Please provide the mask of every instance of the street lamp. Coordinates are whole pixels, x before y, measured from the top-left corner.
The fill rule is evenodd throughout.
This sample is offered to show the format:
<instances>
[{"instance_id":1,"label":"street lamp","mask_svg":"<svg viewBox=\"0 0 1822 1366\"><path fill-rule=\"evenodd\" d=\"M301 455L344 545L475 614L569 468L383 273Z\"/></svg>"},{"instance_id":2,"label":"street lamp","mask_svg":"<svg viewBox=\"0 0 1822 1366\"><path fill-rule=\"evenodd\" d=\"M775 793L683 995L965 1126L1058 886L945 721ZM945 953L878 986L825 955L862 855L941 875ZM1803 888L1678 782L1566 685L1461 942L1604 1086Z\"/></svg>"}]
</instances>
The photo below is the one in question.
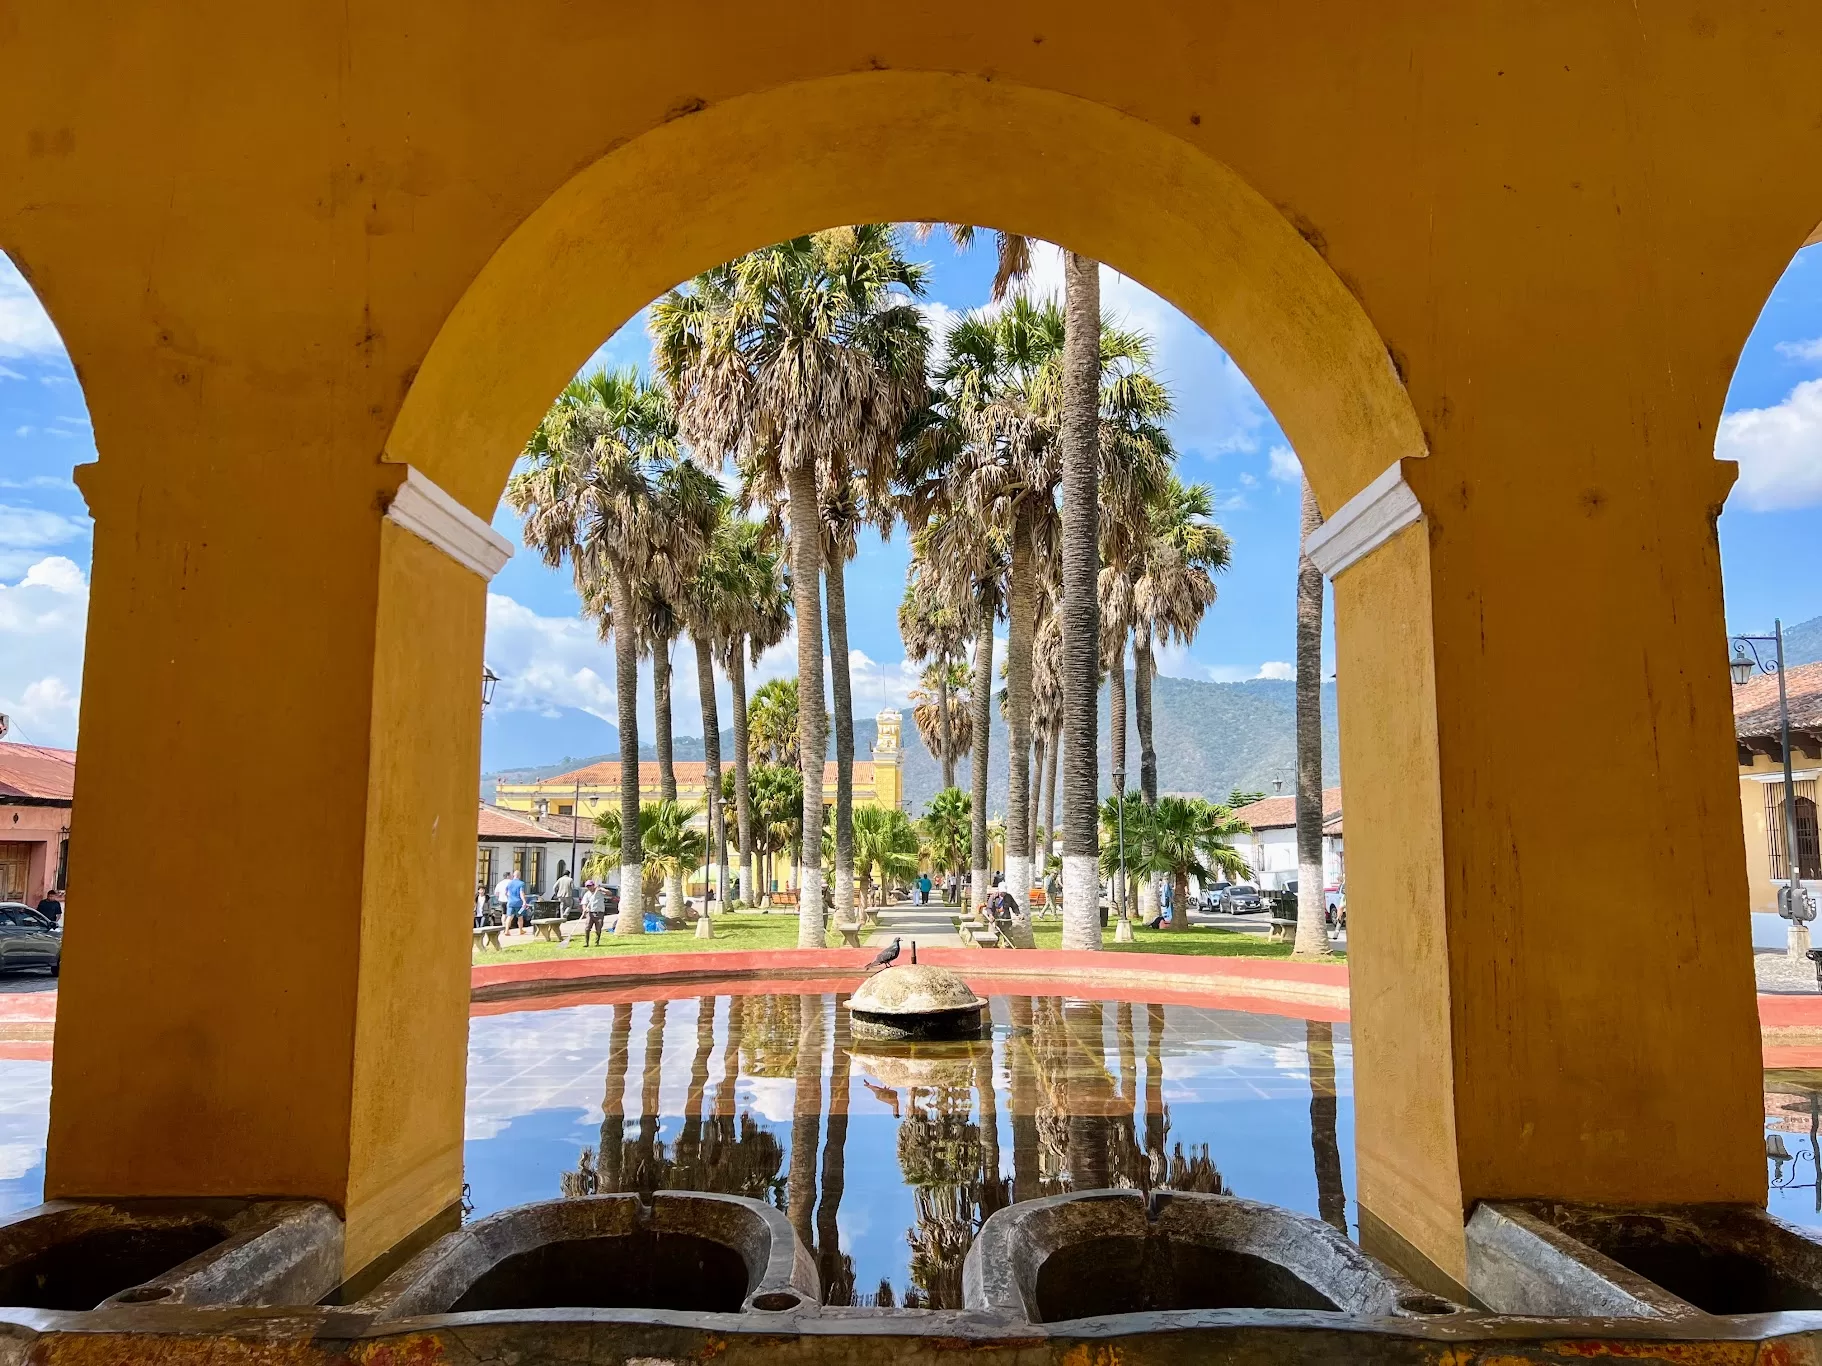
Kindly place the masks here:
<instances>
[{"instance_id":1,"label":"street lamp","mask_svg":"<svg viewBox=\"0 0 1822 1366\"><path fill-rule=\"evenodd\" d=\"M493 699L494 694L499 678L490 667L484 664L481 689L483 711L487 708Z\"/></svg>"},{"instance_id":2,"label":"street lamp","mask_svg":"<svg viewBox=\"0 0 1822 1366\"><path fill-rule=\"evenodd\" d=\"M1801 866L1790 742L1786 675L1781 620L1774 620L1774 633L1769 636L1740 635L1732 637L1733 653L1728 665L1735 686L1744 685L1755 671L1776 677L1778 681L1780 733L1783 774L1787 886L1780 894L1780 914L1792 922L1792 935L1816 915L1801 884ZM1760 656L1759 645L1772 646L1771 658Z\"/></svg>"}]
</instances>

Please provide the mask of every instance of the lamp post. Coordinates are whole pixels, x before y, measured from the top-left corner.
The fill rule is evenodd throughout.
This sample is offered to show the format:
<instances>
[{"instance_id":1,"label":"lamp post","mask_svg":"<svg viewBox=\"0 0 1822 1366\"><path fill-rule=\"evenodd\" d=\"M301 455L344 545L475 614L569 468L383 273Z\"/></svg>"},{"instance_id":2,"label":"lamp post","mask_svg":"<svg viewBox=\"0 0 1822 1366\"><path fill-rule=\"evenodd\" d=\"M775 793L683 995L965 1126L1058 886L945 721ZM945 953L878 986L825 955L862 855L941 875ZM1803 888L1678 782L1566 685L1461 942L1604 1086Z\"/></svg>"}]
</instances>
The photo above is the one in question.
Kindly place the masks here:
<instances>
[{"instance_id":1,"label":"lamp post","mask_svg":"<svg viewBox=\"0 0 1822 1366\"><path fill-rule=\"evenodd\" d=\"M482 707L484 711L491 704L499 678L490 667L484 664L481 685Z\"/></svg>"},{"instance_id":2,"label":"lamp post","mask_svg":"<svg viewBox=\"0 0 1822 1366\"><path fill-rule=\"evenodd\" d=\"M1787 885L1780 897L1780 914L1791 921L1789 953L1800 958L1808 947L1807 923L1815 914L1801 885L1801 865L1790 741L1786 675L1781 620L1774 620L1774 633L1769 636L1739 635L1732 637L1733 653L1728 664L1734 685L1743 686L1755 671L1777 677L1784 794L1784 820ZM1771 658L1760 656L1760 645L1772 646Z\"/></svg>"}]
</instances>

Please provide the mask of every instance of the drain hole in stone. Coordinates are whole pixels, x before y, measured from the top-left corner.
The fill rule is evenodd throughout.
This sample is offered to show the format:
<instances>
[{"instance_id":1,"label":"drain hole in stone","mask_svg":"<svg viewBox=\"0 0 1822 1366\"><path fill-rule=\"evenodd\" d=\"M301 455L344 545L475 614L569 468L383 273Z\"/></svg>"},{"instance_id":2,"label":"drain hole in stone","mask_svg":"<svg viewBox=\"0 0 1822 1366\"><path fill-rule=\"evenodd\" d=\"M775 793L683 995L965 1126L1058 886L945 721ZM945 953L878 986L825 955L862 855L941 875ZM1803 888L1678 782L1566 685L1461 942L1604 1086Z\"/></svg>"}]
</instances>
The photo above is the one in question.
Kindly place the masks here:
<instances>
[{"instance_id":1,"label":"drain hole in stone","mask_svg":"<svg viewBox=\"0 0 1822 1366\"><path fill-rule=\"evenodd\" d=\"M798 1295L788 1292L768 1292L755 1297L751 1303L754 1308L767 1311L780 1312L793 1310L801 1307L802 1301Z\"/></svg>"},{"instance_id":2,"label":"drain hole in stone","mask_svg":"<svg viewBox=\"0 0 1822 1366\"><path fill-rule=\"evenodd\" d=\"M1444 1315L1456 1312L1456 1306L1447 1301L1435 1296L1424 1294L1402 1296L1397 1305L1404 1312L1420 1315Z\"/></svg>"},{"instance_id":3,"label":"drain hole in stone","mask_svg":"<svg viewBox=\"0 0 1822 1366\"><path fill-rule=\"evenodd\" d=\"M548 1243L506 1258L478 1278L446 1312L577 1307L669 1309L704 1312L739 1312L748 1289L748 1271L741 1253L725 1244L694 1235L643 1231L632 1234Z\"/></svg>"},{"instance_id":4,"label":"drain hole in stone","mask_svg":"<svg viewBox=\"0 0 1822 1366\"><path fill-rule=\"evenodd\" d=\"M59 1310L88 1310L123 1290L159 1276L224 1241L225 1231L209 1223L155 1227L129 1226L93 1230L51 1246L0 1270L0 1305Z\"/></svg>"},{"instance_id":5,"label":"drain hole in stone","mask_svg":"<svg viewBox=\"0 0 1822 1366\"><path fill-rule=\"evenodd\" d=\"M1334 1303L1290 1270L1255 1255L1158 1237L1146 1239L1115 1237L1085 1240L1060 1249L1043 1262L1036 1277L1035 1296L1039 1321L1048 1323L1104 1315L1179 1309L1256 1308L1336 1310Z\"/></svg>"}]
</instances>

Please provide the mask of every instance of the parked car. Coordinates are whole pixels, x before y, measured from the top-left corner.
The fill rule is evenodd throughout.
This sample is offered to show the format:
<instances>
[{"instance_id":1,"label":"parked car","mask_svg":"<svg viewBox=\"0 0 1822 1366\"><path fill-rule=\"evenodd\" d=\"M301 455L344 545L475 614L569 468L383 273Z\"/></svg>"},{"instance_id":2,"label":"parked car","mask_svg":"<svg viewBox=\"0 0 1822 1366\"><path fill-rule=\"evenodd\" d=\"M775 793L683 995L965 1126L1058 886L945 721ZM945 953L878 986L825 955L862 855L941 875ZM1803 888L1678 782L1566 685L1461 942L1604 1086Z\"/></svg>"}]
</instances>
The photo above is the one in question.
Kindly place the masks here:
<instances>
[{"instance_id":1,"label":"parked car","mask_svg":"<svg viewBox=\"0 0 1822 1366\"><path fill-rule=\"evenodd\" d=\"M0 902L0 969L45 969L53 976L59 975L62 936L59 928L24 902Z\"/></svg>"},{"instance_id":2,"label":"parked car","mask_svg":"<svg viewBox=\"0 0 1822 1366\"><path fill-rule=\"evenodd\" d=\"M1205 912L1220 912L1223 908L1223 902L1226 894L1232 885L1222 880L1204 888L1197 904L1199 909Z\"/></svg>"},{"instance_id":3,"label":"parked car","mask_svg":"<svg viewBox=\"0 0 1822 1366\"><path fill-rule=\"evenodd\" d=\"M1258 885L1251 883L1239 883L1231 886L1223 895L1221 909L1229 913L1246 913L1262 911L1266 906Z\"/></svg>"}]
</instances>

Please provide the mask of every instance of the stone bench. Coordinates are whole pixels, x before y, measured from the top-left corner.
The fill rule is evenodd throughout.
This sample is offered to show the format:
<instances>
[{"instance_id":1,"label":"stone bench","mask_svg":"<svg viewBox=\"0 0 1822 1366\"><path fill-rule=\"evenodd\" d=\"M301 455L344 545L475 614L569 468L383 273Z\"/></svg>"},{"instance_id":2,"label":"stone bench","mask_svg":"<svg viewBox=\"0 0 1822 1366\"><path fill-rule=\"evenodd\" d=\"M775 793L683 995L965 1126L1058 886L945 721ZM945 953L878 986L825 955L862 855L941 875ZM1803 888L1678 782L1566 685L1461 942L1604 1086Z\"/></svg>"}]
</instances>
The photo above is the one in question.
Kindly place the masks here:
<instances>
[{"instance_id":1,"label":"stone bench","mask_svg":"<svg viewBox=\"0 0 1822 1366\"><path fill-rule=\"evenodd\" d=\"M863 947L860 936L866 926L858 922L833 922L833 927L841 936L844 947L858 948Z\"/></svg>"},{"instance_id":2,"label":"stone bench","mask_svg":"<svg viewBox=\"0 0 1822 1366\"><path fill-rule=\"evenodd\" d=\"M1295 938L1297 919L1274 916L1269 921L1270 928L1267 942L1278 943L1293 942Z\"/></svg>"},{"instance_id":3,"label":"stone bench","mask_svg":"<svg viewBox=\"0 0 1822 1366\"><path fill-rule=\"evenodd\" d=\"M485 948L496 952L502 948L500 936L503 928L498 924L489 923L473 928L474 950L479 951Z\"/></svg>"},{"instance_id":4,"label":"stone bench","mask_svg":"<svg viewBox=\"0 0 1822 1366\"><path fill-rule=\"evenodd\" d=\"M562 917L549 917L545 918L535 918L532 923L534 941L561 942L560 928L562 924Z\"/></svg>"}]
</instances>

